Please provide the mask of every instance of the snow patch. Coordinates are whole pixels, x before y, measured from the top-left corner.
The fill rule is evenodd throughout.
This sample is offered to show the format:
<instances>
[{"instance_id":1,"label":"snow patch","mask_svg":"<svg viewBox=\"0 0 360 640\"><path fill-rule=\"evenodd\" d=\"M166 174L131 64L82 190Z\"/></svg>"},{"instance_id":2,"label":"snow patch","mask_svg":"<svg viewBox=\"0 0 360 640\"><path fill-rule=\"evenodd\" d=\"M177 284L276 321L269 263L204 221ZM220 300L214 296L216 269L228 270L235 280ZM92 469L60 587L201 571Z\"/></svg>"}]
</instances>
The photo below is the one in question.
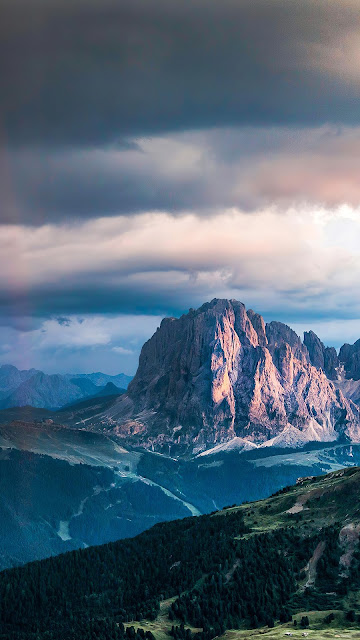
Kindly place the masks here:
<instances>
[{"instance_id":1,"label":"snow patch","mask_svg":"<svg viewBox=\"0 0 360 640\"><path fill-rule=\"evenodd\" d=\"M243 438L239 437L234 437L234 438L226 442L217 445L211 449L204 451L196 456L201 457L207 456L214 455L220 452L234 451L238 451L240 452L253 450L258 448L258 445Z\"/></svg>"},{"instance_id":2,"label":"snow patch","mask_svg":"<svg viewBox=\"0 0 360 640\"><path fill-rule=\"evenodd\" d=\"M320 425L316 420L312 418L305 429L301 430L293 426L289 422L287 425L278 435L271 439L266 441L260 445L263 448L272 446L286 448L286 447L295 448L304 446L306 443L315 441L322 442L333 442L338 439L338 433L334 430L329 418L325 425Z\"/></svg>"},{"instance_id":3,"label":"snow patch","mask_svg":"<svg viewBox=\"0 0 360 640\"><path fill-rule=\"evenodd\" d=\"M69 532L69 521L60 521L59 526L59 530L58 528L57 535L64 541L68 541L72 539Z\"/></svg>"}]
</instances>

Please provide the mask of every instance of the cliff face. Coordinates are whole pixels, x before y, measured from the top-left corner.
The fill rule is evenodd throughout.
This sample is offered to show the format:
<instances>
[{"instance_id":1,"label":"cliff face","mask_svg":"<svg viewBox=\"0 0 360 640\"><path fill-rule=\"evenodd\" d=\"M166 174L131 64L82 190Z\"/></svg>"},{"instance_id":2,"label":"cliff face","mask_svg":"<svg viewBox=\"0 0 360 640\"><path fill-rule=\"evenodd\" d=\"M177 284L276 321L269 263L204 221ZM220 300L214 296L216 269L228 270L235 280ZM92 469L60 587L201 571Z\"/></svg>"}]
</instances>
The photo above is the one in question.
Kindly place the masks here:
<instances>
[{"instance_id":1,"label":"cliff face","mask_svg":"<svg viewBox=\"0 0 360 640\"><path fill-rule=\"evenodd\" d=\"M277 321L266 325L261 317L236 300L215 300L177 319L167 317L153 336L143 347L136 376L130 384L126 396L122 397L103 419L121 436L131 439L131 443L162 450L175 445L180 449L203 450L236 437L260 444L292 429L300 440L335 440L342 434L355 441L360 440L360 424L359 409L344 397L321 371L311 364L308 350L293 330Z\"/></svg>"},{"instance_id":2,"label":"cliff face","mask_svg":"<svg viewBox=\"0 0 360 640\"><path fill-rule=\"evenodd\" d=\"M357 340L353 345L345 344L341 347L339 355L339 360L344 366L346 377L347 379L360 380L360 340Z\"/></svg>"},{"instance_id":3,"label":"cliff face","mask_svg":"<svg viewBox=\"0 0 360 640\"><path fill-rule=\"evenodd\" d=\"M312 330L304 333L304 344L308 351L311 363L317 368L324 371L329 379L333 380L337 380L338 375L336 370L340 364L338 355L334 347L326 347Z\"/></svg>"}]
</instances>

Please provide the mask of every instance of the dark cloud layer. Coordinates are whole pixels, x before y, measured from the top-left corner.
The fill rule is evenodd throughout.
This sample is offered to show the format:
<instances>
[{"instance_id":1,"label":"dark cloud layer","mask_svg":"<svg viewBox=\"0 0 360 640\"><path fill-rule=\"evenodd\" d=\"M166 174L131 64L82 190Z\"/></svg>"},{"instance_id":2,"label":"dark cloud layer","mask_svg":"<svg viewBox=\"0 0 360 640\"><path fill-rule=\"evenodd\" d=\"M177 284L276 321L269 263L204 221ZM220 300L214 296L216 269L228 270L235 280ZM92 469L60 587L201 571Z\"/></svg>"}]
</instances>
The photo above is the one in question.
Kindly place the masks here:
<instances>
[{"instance_id":1,"label":"dark cloud layer","mask_svg":"<svg viewBox=\"0 0 360 640\"><path fill-rule=\"evenodd\" d=\"M0 223L18 222L35 225L56 221L159 210L175 214L191 211L205 216L222 208L237 207L249 211L275 204L283 208L300 201L335 207L344 202L359 206L360 190L358 186L360 71L360 5L354 0L298 0L101 0L2 0L0 28L0 194L1 198Z\"/></svg>"},{"instance_id":2,"label":"dark cloud layer","mask_svg":"<svg viewBox=\"0 0 360 640\"><path fill-rule=\"evenodd\" d=\"M335 345L347 335L349 340L358 337L356 321L359 316L360 109L360 0L95 0L2 0L0 30L0 317L3 363L19 337L18 357L41 351L36 366L56 356L68 368L70 361L58 352L58 341L76 362L81 349L90 363L93 348L105 359L125 357L134 365L140 343L152 333L158 315L179 314L214 297L237 297L269 318L305 323L315 319ZM108 317L122 313L123 328L131 324L132 334L118 333ZM141 313L141 327L132 327ZM332 319L332 331L323 328Z\"/></svg>"},{"instance_id":3,"label":"dark cloud layer","mask_svg":"<svg viewBox=\"0 0 360 640\"><path fill-rule=\"evenodd\" d=\"M170 0L104 0L100 2L79 0L3 0L0 34L1 84L2 97L1 120L5 142L10 145L84 145L125 144L128 137L174 130L241 124L295 124L308 125L332 122L359 123L358 102L360 95L356 33L360 24L360 6L355 0L253 0L193 0L189 3Z\"/></svg>"},{"instance_id":4,"label":"dark cloud layer","mask_svg":"<svg viewBox=\"0 0 360 640\"><path fill-rule=\"evenodd\" d=\"M7 223L19 221L34 225L50 221L70 221L76 218L92 218L100 216L138 214L145 211L164 211L177 215L191 211L204 218L233 207L251 212L274 205L284 211L295 204L311 203L315 206L338 207L345 203L355 208L360 205L360 187L358 178L360 169L360 127L338 127L324 126L316 128L275 127L267 128L242 127L181 133L147 139L139 139L136 147L126 150L104 149L61 151L22 150L7 155L6 170L0 174L2 201L0 221Z\"/></svg>"}]
</instances>

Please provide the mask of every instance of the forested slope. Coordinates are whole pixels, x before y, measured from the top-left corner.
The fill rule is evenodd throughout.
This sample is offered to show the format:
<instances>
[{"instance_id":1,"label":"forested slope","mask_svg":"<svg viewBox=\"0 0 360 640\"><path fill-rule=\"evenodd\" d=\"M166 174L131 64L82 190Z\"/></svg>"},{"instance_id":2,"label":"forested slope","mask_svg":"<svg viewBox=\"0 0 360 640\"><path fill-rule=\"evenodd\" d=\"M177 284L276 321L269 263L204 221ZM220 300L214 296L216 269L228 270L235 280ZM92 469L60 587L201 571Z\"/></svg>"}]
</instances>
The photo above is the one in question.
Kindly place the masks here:
<instances>
[{"instance_id":1,"label":"forested slope","mask_svg":"<svg viewBox=\"0 0 360 640\"><path fill-rule=\"evenodd\" d=\"M358 539L360 528L359 501L360 469L351 468L320 478L309 478L263 501L227 508L209 515L160 524L132 539L72 552L0 573L0 638L12 640L73 640L134 638L138 627L138 640L145 636L146 621L156 620L163 602L167 601L166 617L169 633L179 640L197 632L205 640L221 635L227 629L256 627L290 619L294 613L312 608L325 611L334 606L341 610L347 609L347 594L360 588Z\"/></svg>"}]
</instances>

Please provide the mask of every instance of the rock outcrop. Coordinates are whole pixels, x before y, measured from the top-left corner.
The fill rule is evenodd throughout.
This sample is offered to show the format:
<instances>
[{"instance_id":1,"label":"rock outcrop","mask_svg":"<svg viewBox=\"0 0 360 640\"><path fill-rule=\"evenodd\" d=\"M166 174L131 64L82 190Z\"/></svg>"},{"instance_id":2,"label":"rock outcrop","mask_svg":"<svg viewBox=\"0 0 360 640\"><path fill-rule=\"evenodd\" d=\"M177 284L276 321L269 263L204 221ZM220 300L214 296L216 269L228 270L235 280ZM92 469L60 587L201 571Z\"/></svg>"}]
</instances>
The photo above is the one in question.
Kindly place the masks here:
<instances>
[{"instance_id":1,"label":"rock outcrop","mask_svg":"<svg viewBox=\"0 0 360 640\"><path fill-rule=\"evenodd\" d=\"M329 379L336 380L338 376L337 369L339 366L339 359L335 347L326 347L312 330L304 333L304 344L309 352L310 361L315 367L324 371Z\"/></svg>"},{"instance_id":2,"label":"rock outcrop","mask_svg":"<svg viewBox=\"0 0 360 640\"><path fill-rule=\"evenodd\" d=\"M165 318L153 336L142 348L138 370L125 395L102 418L102 422L133 444L168 452L201 451L238 437L259 444L275 438L285 430L294 440L294 429L302 443L311 440L333 441L340 437L360 442L360 409L345 397L326 376L324 372L311 364L308 350L291 328L279 322L264 323L263 318L236 300L215 300L179 318Z\"/></svg>"},{"instance_id":3,"label":"rock outcrop","mask_svg":"<svg viewBox=\"0 0 360 640\"><path fill-rule=\"evenodd\" d=\"M348 344L344 344L341 348L339 354L339 359L341 364L344 365L345 373L347 379L360 380L360 338L352 345Z\"/></svg>"}]
</instances>

